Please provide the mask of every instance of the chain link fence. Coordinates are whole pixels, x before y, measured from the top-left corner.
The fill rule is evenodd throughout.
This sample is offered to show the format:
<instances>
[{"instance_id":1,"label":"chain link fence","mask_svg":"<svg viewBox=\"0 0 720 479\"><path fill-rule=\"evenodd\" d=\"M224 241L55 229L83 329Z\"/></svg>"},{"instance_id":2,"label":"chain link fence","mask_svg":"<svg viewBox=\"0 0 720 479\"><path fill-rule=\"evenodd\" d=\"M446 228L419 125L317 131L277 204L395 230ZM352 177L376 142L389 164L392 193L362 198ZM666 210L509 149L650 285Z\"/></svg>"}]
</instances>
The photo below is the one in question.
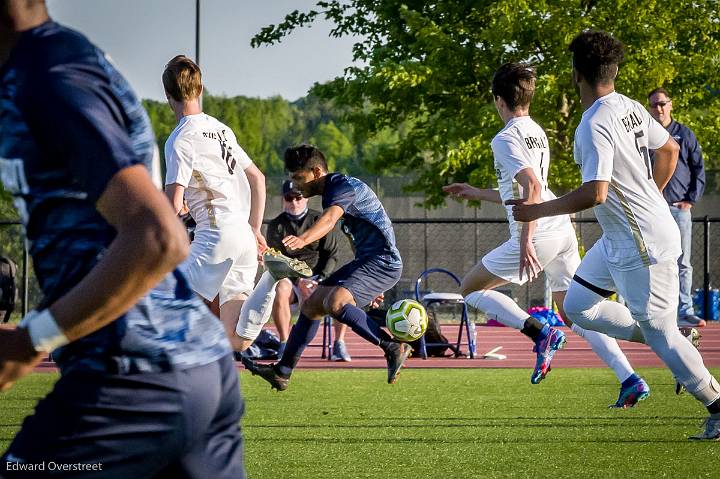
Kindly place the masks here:
<instances>
[{"instance_id":1,"label":"chain link fence","mask_svg":"<svg viewBox=\"0 0 720 479\"><path fill-rule=\"evenodd\" d=\"M402 280L388 297L411 297L417 277L427 268L444 268L461 277L475 265L487 253L510 238L507 223L503 220L462 218L464 219L406 219L394 221L397 243L405 264ZM720 276L720 259L711 250L713 236L720 225L720 218L694 218L693 225L692 263L693 267L693 289L707 285L717 287L717 280ZM536 280L522 286L510 285L498 288L517 301L520 306L526 309L532 306L545 304L548 298L543 273ZM594 218L573 220L582 255L602 236L601 228ZM430 276L428 282L423 284L423 289L446 292L455 292L458 288L449 277L442 275Z\"/></svg>"},{"instance_id":2,"label":"chain link fence","mask_svg":"<svg viewBox=\"0 0 720 479\"><path fill-rule=\"evenodd\" d=\"M488 252L508 239L509 235L507 223L504 219L478 219L468 218L424 219L397 219L393 221L398 247L404 260L404 269L402 278L396 287L386 293L386 303L401 298L412 297L418 276L428 268L444 268L461 277L475 265ZM15 317L34 307L40 302L42 294L32 272L31 261L27 261L27 269L23 268L26 253L22 228L17 221L0 221L0 253L8 256L18 264L18 279L22 305L17 307ZM712 240L720 225L720 218L706 218L693 219L692 263L693 267L693 288L702 288L707 284L717 287L717 282L720 277L720 261L711 248L714 244ZM509 285L498 289L513 297L522 308L544 304L547 300L544 273L539 278L522 286ZM595 219L581 218L574 221L582 253L591 247L601 235L601 230ZM447 275L431 275L422 284L423 291L458 292L457 286ZM353 255L349 242L341 238L338 267L350 261Z\"/></svg>"}]
</instances>

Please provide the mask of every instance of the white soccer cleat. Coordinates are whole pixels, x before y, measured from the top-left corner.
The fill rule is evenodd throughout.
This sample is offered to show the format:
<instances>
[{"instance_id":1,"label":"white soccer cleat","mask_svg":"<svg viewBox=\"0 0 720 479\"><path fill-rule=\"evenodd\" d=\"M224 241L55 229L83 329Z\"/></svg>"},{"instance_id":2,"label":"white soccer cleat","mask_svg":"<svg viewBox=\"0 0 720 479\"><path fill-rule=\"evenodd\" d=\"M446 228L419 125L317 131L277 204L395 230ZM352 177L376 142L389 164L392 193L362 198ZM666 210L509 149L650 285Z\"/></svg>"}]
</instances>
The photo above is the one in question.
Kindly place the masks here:
<instances>
[{"instance_id":1,"label":"white soccer cleat","mask_svg":"<svg viewBox=\"0 0 720 479\"><path fill-rule=\"evenodd\" d=\"M263 262L266 269L272 275L275 280L279 280L285 278L310 278L312 275L312 269L303 261L288 257L282 254L276 249L271 248L263 251Z\"/></svg>"},{"instance_id":2,"label":"white soccer cleat","mask_svg":"<svg viewBox=\"0 0 720 479\"><path fill-rule=\"evenodd\" d=\"M698 434L689 437L689 439L694 440L709 440L720 441L720 418L714 418L710 416L704 420L702 427L702 431Z\"/></svg>"}]
</instances>

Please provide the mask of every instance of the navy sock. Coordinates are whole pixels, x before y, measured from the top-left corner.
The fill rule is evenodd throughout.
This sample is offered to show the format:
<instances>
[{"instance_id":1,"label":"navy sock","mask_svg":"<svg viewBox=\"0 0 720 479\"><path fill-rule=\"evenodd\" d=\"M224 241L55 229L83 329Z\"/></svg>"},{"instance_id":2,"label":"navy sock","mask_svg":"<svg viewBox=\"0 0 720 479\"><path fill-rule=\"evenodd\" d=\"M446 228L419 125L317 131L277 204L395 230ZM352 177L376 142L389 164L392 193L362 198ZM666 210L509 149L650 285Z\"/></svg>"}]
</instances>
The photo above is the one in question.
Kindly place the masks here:
<instances>
[{"instance_id":1,"label":"navy sock","mask_svg":"<svg viewBox=\"0 0 720 479\"><path fill-rule=\"evenodd\" d=\"M383 335L380 326L374 320L370 319L364 311L353 305L347 304L342 307L341 314L336 319L342 323L346 324L357 334L369 342L375 345L380 345Z\"/></svg>"},{"instance_id":2,"label":"navy sock","mask_svg":"<svg viewBox=\"0 0 720 479\"><path fill-rule=\"evenodd\" d=\"M524 326L520 331L527 336L536 343L546 338L550 333L550 327L546 324L541 322L534 317L530 316L524 321Z\"/></svg>"},{"instance_id":3,"label":"navy sock","mask_svg":"<svg viewBox=\"0 0 720 479\"><path fill-rule=\"evenodd\" d=\"M633 374L626 379L626 380L621 383L621 387L624 388L628 387L640 380L640 378L637 374L633 373Z\"/></svg>"},{"instance_id":4,"label":"navy sock","mask_svg":"<svg viewBox=\"0 0 720 479\"><path fill-rule=\"evenodd\" d=\"M282 375L289 377L299 360L305 348L314 338L319 328L321 321L310 319L301 312L296 323L292 328L282 356L275 366L277 372Z\"/></svg>"}]
</instances>

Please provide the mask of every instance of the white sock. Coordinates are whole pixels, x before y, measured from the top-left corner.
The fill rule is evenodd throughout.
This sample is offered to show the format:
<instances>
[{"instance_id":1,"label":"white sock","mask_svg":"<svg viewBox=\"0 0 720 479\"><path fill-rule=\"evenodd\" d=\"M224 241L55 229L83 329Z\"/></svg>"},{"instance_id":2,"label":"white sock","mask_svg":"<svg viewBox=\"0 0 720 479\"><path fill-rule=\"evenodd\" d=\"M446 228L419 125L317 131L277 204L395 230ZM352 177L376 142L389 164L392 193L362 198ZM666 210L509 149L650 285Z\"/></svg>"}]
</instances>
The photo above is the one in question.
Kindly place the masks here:
<instances>
[{"instance_id":1,"label":"white sock","mask_svg":"<svg viewBox=\"0 0 720 479\"><path fill-rule=\"evenodd\" d=\"M268 321L271 314L276 292L276 286L278 282L268 271L265 271L256 285L252 292L242 306L239 319L236 330L236 333L242 337L250 339L256 338L262 328Z\"/></svg>"},{"instance_id":2,"label":"white sock","mask_svg":"<svg viewBox=\"0 0 720 479\"><path fill-rule=\"evenodd\" d=\"M622 339L641 343L645 342L642 331L632 316L628 308L615 302L607 300L603 297L576 282L572 282L565 297L563 309L570 320L585 330L597 331L613 338Z\"/></svg>"},{"instance_id":3,"label":"white sock","mask_svg":"<svg viewBox=\"0 0 720 479\"><path fill-rule=\"evenodd\" d=\"M466 304L470 305L484 313L490 319L494 319L507 326L520 330L524 327L525 320L529 317L529 314L521 309L516 302L506 295L493 290L481 290L468 294L465 298Z\"/></svg>"},{"instance_id":4,"label":"white sock","mask_svg":"<svg viewBox=\"0 0 720 479\"><path fill-rule=\"evenodd\" d=\"M596 331L586 330L574 323L571 328L577 335L584 338L590 345L593 351L606 365L612 369L621 383L630 377L635 372L619 346L616 340Z\"/></svg>"},{"instance_id":5,"label":"white sock","mask_svg":"<svg viewBox=\"0 0 720 479\"><path fill-rule=\"evenodd\" d=\"M648 345L668 367L678 381L686 387L688 391L706 406L710 404L720 396L720 387L704 365L700 352L679 332L674 317L643 321L639 323Z\"/></svg>"}]
</instances>

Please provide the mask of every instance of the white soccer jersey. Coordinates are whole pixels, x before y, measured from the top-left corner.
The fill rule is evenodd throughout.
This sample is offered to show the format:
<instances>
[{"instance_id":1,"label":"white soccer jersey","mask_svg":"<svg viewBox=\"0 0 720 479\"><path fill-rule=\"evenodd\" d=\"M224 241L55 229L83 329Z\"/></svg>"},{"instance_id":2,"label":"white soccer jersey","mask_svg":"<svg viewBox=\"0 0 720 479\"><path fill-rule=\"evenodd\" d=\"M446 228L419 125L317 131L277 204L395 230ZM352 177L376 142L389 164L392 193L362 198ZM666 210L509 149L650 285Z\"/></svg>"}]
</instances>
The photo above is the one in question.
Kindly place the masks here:
<instances>
[{"instance_id":1,"label":"white soccer jersey","mask_svg":"<svg viewBox=\"0 0 720 479\"><path fill-rule=\"evenodd\" d=\"M252 161L238 144L235 136L231 129L211 116L202 113L183 117L168 139L165 145L166 176L165 185L176 183L186 187L185 196L191 215L197 224L198 229L215 228L225 225L248 224L251 202L249 182L243 170L252 165Z\"/></svg>"},{"instance_id":2,"label":"white soccer jersey","mask_svg":"<svg viewBox=\"0 0 720 479\"><path fill-rule=\"evenodd\" d=\"M596 100L584 113L575 134L574 154L576 163L581 167L583 183L596 180L610 182L606 201L593 209L603 231L602 244L608 263L619 270L629 270L667 260L676 259L681 254L679 230L662 195L652 177L652 167L647 150L660 148L668 141L669 133L653 119L641 104L620 94L614 92Z\"/></svg>"},{"instance_id":3,"label":"white soccer jersey","mask_svg":"<svg viewBox=\"0 0 720 479\"><path fill-rule=\"evenodd\" d=\"M494 137L491 143L500 195L503 202L512 199L519 199L525 197L522 186L515 179L516 174L526 168L532 168L542 187L541 197L544 202L557 198L548 187L547 181L550 159L550 155L547 138L543 129L528 116L512 118L499 133ZM572 230L568 215L562 215L538 219L533 238L541 239L553 238L568 235L568 229ZM516 222L512 214L512 206L505 206L512 239L519 240L522 223Z\"/></svg>"}]
</instances>

